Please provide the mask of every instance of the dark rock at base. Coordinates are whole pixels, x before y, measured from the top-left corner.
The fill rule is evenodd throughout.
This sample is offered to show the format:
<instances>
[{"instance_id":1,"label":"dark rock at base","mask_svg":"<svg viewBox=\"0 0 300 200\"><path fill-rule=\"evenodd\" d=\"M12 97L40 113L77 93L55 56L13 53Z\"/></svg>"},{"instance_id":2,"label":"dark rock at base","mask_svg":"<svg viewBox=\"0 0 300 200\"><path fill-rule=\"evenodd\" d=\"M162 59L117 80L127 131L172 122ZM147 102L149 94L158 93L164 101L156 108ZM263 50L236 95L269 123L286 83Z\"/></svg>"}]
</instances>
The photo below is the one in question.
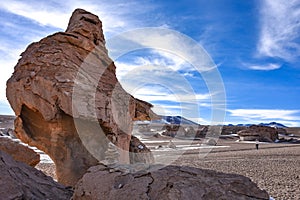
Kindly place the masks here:
<instances>
[{"instance_id":1,"label":"dark rock at base","mask_svg":"<svg viewBox=\"0 0 300 200\"><path fill-rule=\"evenodd\" d=\"M62 185L54 181L51 177L47 176L40 171L25 164L24 163L15 161L12 157L4 152L0 151L0 199L11 200L11 199L18 200L24 199L39 200L43 199L54 200L66 200L71 198L73 192L69 189Z\"/></svg>"},{"instance_id":2,"label":"dark rock at base","mask_svg":"<svg viewBox=\"0 0 300 200\"><path fill-rule=\"evenodd\" d=\"M73 198L74 200L105 199L131 199L137 199L141 200L146 199L177 200L191 200L212 199L233 200L231 199L248 200L261 199L268 200L269 196L266 191L260 189L250 179L240 175L228 174L213 171L189 167L173 166L168 166L154 171L146 172L141 172L130 174L123 174L120 172L110 172L108 168L102 165L98 165L90 168L88 171L78 183L75 188Z\"/></svg>"}]
</instances>

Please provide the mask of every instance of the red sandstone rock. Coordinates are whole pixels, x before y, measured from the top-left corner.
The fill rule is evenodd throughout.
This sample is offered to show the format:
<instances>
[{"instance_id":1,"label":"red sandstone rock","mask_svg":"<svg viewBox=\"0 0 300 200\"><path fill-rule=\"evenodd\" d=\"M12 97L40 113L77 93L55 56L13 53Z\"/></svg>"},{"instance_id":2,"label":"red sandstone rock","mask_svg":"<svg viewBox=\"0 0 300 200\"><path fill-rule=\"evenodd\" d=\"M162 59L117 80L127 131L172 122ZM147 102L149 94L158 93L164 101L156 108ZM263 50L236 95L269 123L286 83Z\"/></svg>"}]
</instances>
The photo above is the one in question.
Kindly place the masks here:
<instances>
[{"instance_id":1,"label":"red sandstone rock","mask_svg":"<svg viewBox=\"0 0 300 200\"><path fill-rule=\"evenodd\" d=\"M16 141L13 141L11 138L7 137L0 137L0 150L5 152L10 155L14 158L14 160L22 162L34 167L36 165L40 162L40 158L39 154L35 152L35 151Z\"/></svg>"},{"instance_id":2,"label":"red sandstone rock","mask_svg":"<svg viewBox=\"0 0 300 200\"><path fill-rule=\"evenodd\" d=\"M150 114L154 115L150 109L152 105L134 98L123 89L117 79L115 73L116 66L108 56L102 29L102 24L98 17L81 9L76 9L72 15L66 32L56 33L28 46L15 68L13 75L7 82L7 97L17 117L15 121L15 131L18 138L25 142L42 150L50 156L56 165L58 181L67 185L74 185L90 166L96 165L99 160L104 160L104 153L110 140L121 149L120 154L120 162L129 163L129 154L132 126L132 119L150 119Z\"/></svg>"}]
</instances>

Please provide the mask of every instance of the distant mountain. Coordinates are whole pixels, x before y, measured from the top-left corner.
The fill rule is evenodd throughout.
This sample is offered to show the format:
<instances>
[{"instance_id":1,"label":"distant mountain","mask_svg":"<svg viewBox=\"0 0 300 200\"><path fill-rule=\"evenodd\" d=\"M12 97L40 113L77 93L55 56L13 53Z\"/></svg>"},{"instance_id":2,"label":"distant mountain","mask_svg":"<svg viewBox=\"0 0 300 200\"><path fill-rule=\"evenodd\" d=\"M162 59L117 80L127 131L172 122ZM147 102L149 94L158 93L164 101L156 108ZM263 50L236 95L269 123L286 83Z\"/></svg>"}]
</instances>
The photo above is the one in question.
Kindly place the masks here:
<instances>
[{"instance_id":1,"label":"distant mountain","mask_svg":"<svg viewBox=\"0 0 300 200\"><path fill-rule=\"evenodd\" d=\"M255 125L253 124L238 124L235 126L244 126L248 127L252 125Z\"/></svg>"},{"instance_id":2,"label":"distant mountain","mask_svg":"<svg viewBox=\"0 0 300 200\"><path fill-rule=\"evenodd\" d=\"M273 127L282 128L286 128L288 127L280 123L275 122L271 122L269 123L261 123L258 125Z\"/></svg>"},{"instance_id":3,"label":"distant mountain","mask_svg":"<svg viewBox=\"0 0 300 200\"><path fill-rule=\"evenodd\" d=\"M199 125L199 124L185 118L180 116L159 116L162 118L158 120L152 120L151 123L157 123L168 124L189 125Z\"/></svg>"},{"instance_id":4,"label":"distant mountain","mask_svg":"<svg viewBox=\"0 0 300 200\"><path fill-rule=\"evenodd\" d=\"M281 128L286 128L288 127L280 123L275 122L272 122L268 123L261 123L257 125L264 126L274 127ZM244 126L248 127L252 125L256 125L254 124L237 124L237 126ZM232 124L227 125L230 126L232 126Z\"/></svg>"}]
</instances>

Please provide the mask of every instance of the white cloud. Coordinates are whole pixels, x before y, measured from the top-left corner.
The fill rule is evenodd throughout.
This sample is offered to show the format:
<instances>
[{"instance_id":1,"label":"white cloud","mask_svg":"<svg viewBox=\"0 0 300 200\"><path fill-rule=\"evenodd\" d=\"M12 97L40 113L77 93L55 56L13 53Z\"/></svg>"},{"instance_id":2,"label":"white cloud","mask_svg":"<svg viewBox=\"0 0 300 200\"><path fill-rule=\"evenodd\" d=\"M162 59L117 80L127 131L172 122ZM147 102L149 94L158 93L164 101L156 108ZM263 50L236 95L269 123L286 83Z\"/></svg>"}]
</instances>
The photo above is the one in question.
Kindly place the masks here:
<instances>
[{"instance_id":1,"label":"white cloud","mask_svg":"<svg viewBox=\"0 0 300 200\"><path fill-rule=\"evenodd\" d=\"M125 3L122 1L113 1L115 2L107 1L102 1L100 4L97 0L76 1L68 0L60 1L56 0L50 1L43 1L31 0L25 1L15 0L11 0L4 3L0 4L0 8L7 11L34 21L42 26L50 26L64 30L67 28L68 22L72 12L77 8L81 8L93 13L97 15L103 23L103 29L106 34L114 34L127 29L131 29L135 27L138 20L128 16L133 16L129 14L135 13L135 16L140 15L147 11L151 10L155 6L145 3L141 4L137 1L129 1Z\"/></svg>"},{"instance_id":2,"label":"white cloud","mask_svg":"<svg viewBox=\"0 0 300 200\"><path fill-rule=\"evenodd\" d=\"M252 65L248 66L248 68L254 70L267 71L279 69L281 66L280 64L276 64L270 63L272 64L260 65Z\"/></svg>"},{"instance_id":3,"label":"white cloud","mask_svg":"<svg viewBox=\"0 0 300 200\"><path fill-rule=\"evenodd\" d=\"M117 59L121 56L131 51L142 49L150 48L154 52L164 58L175 63L174 67L178 70L183 68L190 71L197 71L201 72L213 70L217 67L209 55L202 47L200 44L187 36L173 30L161 28L143 28L126 32L109 39L107 42L108 49L110 50L110 55L113 59ZM184 62L189 63L188 69L183 63Z\"/></svg>"},{"instance_id":4,"label":"white cloud","mask_svg":"<svg viewBox=\"0 0 300 200\"><path fill-rule=\"evenodd\" d=\"M59 5L55 7L51 6L51 4L46 4L39 2L29 2L13 0L11 0L1 4L0 7L1 8L9 12L19 15L37 22L42 25L48 25L59 28L64 29L66 28L68 20L71 14L64 12L61 11Z\"/></svg>"},{"instance_id":5,"label":"white cloud","mask_svg":"<svg viewBox=\"0 0 300 200\"><path fill-rule=\"evenodd\" d=\"M258 51L259 55L273 57L278 57L290 61L299 56L300 50L300 46L299 42L300 36L300 1L296 0L285 1L283 0L263 0L261 7L261 24L260 39L258 45Z\"/></svg>"},{"instance_id":6,"label":"white cloud","mask_svg":"<svg viewBox=\"0 0 300 200\"><path fill-rule=\"evenodd\" d=\"M117 77L121 79L125 75L132 70L145 66L159 66L159 67L167 69L167 70L182 71L181 75L188 77L193 77L193 75L191 72L195 70L191 65L179 57L171 54L167 52L159 51L152 51L145 53L144 56L140 56L136 57L132 60L129 62L119 61L115 61L115 63L117 67Z\"/></svg>"},{"instance_id":7,"label":"white cloud","mask_svg":"<svg viewBox=\"0 0 300 200\"><path fill-rule=\"evenodd\" d=\"M258 120L277 120L294 121L299 120L299 116L296 115L299 114L300 114L300 110L282 110L262 109L235 109L233 110L228 110L228 111L232 117L240 117L241 119L245 119L249 121Z\"/></svg>"}]
</instances>

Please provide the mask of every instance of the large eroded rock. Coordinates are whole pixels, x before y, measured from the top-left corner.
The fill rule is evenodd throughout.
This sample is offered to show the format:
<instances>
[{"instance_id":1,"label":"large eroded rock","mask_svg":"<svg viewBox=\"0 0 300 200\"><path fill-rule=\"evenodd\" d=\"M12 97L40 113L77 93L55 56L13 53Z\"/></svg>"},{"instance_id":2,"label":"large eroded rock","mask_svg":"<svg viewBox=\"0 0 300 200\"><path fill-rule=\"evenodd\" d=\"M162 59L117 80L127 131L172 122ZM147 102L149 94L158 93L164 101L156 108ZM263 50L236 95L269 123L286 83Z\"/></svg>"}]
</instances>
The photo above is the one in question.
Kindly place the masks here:
<instances>
[{"instance_id":1,"label":"large eroded rock","mask_svg":"<svg viewBox=\"0 0 300 200\"><path fill-rule=\"evenodd\" d=\"M278 140L278 132L276 128L265 126L253 125L249 127L248 127L245 129L238 132L238 134L241 140L249 141L258 140L264 142L274 142L277 138Z\"/></svg>"},{"instance_id":2,"label":"large eroded rock","mask_svg":"<svg viewBox=\"0 0 300 200\"><path fill-rule=\"evenodd\" d=\"M10 200L11 199L31 199L35 200L39 199L60 200L64 200L69 199L72 195L73 191L60 184L56 182L50 177L45 175L40 171L25 164L24 163L15 161L12 157L4 152L0 151L0 199Z\"/></svg>"},{"instance_id":3,"label":"large eroded rock","mask_svg":"<svg viewBox=\"0 0 300 200\"><path fill-rule=\"evenodd\" d=\"M102 24L98 17L82 9L76 9L72 15L66 32L56 33L28 46L18 63L12 76L7 83L7 97L17 117L15 121L15 130L17 137L24 142L37 147L49 155L56 165L58 181L67 185L74 185L90 166L96 165L99 159L103 161L108 142L112 141L120 149L120 163L128 163L132 126L132 120L149 120L152 113L150 109L152 105L148 103L134 98L123 89L116 78L115 71L116 67L108 55L102 30Z\"/></svg>"},{"instance_id":4,"label":"large eroded rock","mask_svg":"<svg viewBox=\"0 0 300 200\"><path fill-rule=\"evenodd\" d=\"M259 189L250 179L240 175L228 174L217 172L210 170L199 169L190 167L172 166L168 166L164 168L150 172L143 172L124 174L120 172L110 172L109 169L102 165L98 165L90 168L88 171L78 183L75 188L73 198L74 200L109 199L120 199L124 200L129 199L137 199L141 200L146 199L177 200L189 200L214 199L233 200L231 199L248 200L261 199L268 200L269 198L267 192Z\"/></svg>"},{"instance_id":5,"label":"large eroded rock","mask_svg":"<svg viewBox=\"0 0 300 200\"><path fill-rule=\"evenodd\" d=\"M33 150L17 141L12 139L8 137L0 137L0 150L5 152L11 155L14 159L14 160L22 162L34 167L35 166L40 162L40 155Z\"/></svg>"}]
</instances>

